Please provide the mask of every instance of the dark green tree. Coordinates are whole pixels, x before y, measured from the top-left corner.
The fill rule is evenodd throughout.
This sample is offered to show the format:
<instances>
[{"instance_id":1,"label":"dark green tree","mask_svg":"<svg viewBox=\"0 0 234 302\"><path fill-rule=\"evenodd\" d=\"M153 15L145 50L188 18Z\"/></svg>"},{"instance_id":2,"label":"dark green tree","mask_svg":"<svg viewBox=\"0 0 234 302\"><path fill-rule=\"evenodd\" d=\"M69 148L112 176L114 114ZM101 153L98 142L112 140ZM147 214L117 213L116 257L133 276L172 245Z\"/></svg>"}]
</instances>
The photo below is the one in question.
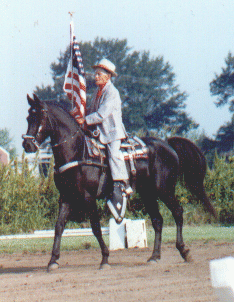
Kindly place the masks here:
<instances>
[{"instance_id":1,"label":"dark green tree","mask_svg":"<svg viewBox=\"0 0 234 302\"><path fill-rule=\"evenodd\" d=\"M216 106L219 107L224 105L229 104L229 109L232 113L234 110L234 58L230 52L229 52L227 57L225 60L226 65L222 70L221 74L219 75L215 74L215 78L210 84L210 91L212 96L217 96L217 102L215 102Z\"/></svg>"},{"instance_id":2,"label":"dark green tree","mask_svg":"<svg viewBox=\"0 0 234 302\"><path fill-rule=\"evenodd\" d=\"M117 67L118 76L114 81L116 86L120 92L123 105L123 117L124 123L128 131L137 131L141 129L147 130L152 129L159 130L164 127L179 134L197 126L185 111L187 95L185 92L180 92L178 85L175 85L175 76L169 63L165 63L162 56L154 58L150 58L150 53L145 51L143 52L133 51L127 45L127 40L109 39L96 38L93 42L80 42L79 44L83 58L83 61L86 72L87 86L87 104L89 104L92 94L95 88L92 66L99 60L104 57L112 61ZM53 62L51 67L54 83L53 87L49 86L36 87L35 93L42 99L49 99L54 98L66 103L67 99L63 91L64 78L70 54L70 47L63 53L61 53L57 63Z\"/></svg>"},{"instance_id":3,"label":"dark green tree","mask_svg":"<svg viewBox=\"0 0 234 302\"><path fill-rule=\"evenodd\" d=\"M218 143L218 148L224 152L227 152L233 149L234 145L234 116L233 114L231 121L220 127L217 132L216 136L216 140Z\"/></svg>"},{"instance_id":4,"label":"dark green tree","mask_svg":"<svg viewBox=\"0 0 234 302\"><path fill-rule=\"evenodd\" d=\"M215 73L215 78L210 84L210 91L212 96L216 96L217 100L215 103L218 108L225 105L229 105L229 111L234 113L234 58L230 51L225 61L225 67L222 68L222 72L219 75ZM234 114L229 122L225 124L218 129L215 139L213 142L213 144L219 153L231 152L229 150L233 150L234 134Z\"/></svg>"},{"instance_id":5,"label":"dark green tree","mask_svg":"<svg viewBox=\"0 0 234 302\"><path fill-rule=\"evenodd\" d=\"M10 133L8 129L6 128L2 129L0 129L0 146L6 150L10 153L10 158L12 158L16 156L16 149L14 145L13 144L13 139L14 138L10 137Z\"/></svg>"}]
</instances>

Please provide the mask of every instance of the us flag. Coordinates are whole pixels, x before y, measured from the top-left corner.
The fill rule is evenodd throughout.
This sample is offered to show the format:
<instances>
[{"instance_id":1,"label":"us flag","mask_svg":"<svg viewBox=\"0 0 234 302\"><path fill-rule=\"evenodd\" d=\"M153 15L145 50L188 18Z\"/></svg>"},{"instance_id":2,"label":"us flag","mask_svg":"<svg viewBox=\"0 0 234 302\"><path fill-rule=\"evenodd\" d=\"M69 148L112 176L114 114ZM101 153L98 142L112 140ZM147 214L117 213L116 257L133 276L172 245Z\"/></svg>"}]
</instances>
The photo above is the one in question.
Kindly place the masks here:
<instances>
[{"instance_id":1,"label":"us flag","mask_svg":"<svg viewBox=\"0 0 234 302\"><path fill-rule=\"evenodd\" d=\"M66 93L68 97L72 102L73 109L71 112L72 115L77 118L85 116L86 106L86 84L84 68L82 61L81 53L77 42L75 36L73 37L71 56L65 77L64 87L63 88Z\"/></svg>"}]
</instances>

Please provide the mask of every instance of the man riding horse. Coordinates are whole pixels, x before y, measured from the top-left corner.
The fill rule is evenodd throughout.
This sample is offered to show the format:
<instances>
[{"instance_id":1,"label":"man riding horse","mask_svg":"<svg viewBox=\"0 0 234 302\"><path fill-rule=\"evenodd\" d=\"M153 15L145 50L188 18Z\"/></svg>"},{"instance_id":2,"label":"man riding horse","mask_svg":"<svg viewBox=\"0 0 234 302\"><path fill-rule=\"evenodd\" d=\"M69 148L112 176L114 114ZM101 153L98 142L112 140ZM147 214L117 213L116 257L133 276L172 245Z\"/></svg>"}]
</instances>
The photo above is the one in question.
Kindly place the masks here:
<instances>
[{"instance_id":1,"label":"man riding horse","mask_svg":"<svg viewBox=\"0 0 234 302\"><path fill-rule=\"evenodd\" d=\"M113 191L107 204L116 221L123 215L123 210L125 213L126 203L126 198L122 198L123 193L129 195L133 193L133 191L129 184L129 177L123 155L120 149L121 144L121 140L127 137L126 131L122 121L122 116L121 101L119 92L111 81L111 78L117 76L115 71L116 67L113 63L106 59L103 59L92 68L95 70L95 83L97 87L96 91L94 93L90 107L88 108L86 118L76 116L76 111L71 112L71 113L79 124L85 124L89 126L95 126L100 133L99 138L101 143L105 145L107 150L110 169L113 181Z\"/></svg>"}]
</instances>

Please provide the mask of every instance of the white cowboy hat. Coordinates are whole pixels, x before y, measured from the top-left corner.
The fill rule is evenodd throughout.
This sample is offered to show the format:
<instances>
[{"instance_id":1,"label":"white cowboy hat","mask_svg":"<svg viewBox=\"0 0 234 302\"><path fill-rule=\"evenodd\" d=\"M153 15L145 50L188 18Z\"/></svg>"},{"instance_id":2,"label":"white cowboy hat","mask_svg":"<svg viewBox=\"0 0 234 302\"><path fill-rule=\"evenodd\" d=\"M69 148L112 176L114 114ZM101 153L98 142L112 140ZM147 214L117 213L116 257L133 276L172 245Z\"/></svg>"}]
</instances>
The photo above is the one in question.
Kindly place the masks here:
<instances>
[{"instance_id":1,"label":"white cowboy hat","mask_svg":"<svg viewBox=\"0 0 234 302\"><path fill-rule=\"evenodd\" d=\"M112 76L116 77L117 75L117 73L115 71L116 67L115 66L112 62L107 59L103 59L101 60L95 65L91 67L95 69L97 68L101 68L109 72Z\"/></svg>"}]
</instances>

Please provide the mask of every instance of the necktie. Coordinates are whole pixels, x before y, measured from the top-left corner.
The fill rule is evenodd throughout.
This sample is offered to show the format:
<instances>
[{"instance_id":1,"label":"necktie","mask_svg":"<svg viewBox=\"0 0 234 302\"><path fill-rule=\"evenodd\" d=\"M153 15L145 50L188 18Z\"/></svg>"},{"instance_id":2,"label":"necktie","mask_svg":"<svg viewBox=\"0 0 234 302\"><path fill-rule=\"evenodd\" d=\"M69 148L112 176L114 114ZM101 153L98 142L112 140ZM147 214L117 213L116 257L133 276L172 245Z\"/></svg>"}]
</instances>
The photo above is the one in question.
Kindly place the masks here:
<instances>
[{"instance_id":1,"label":"necktie","mask_svg":"<svg viewBox=\"0 0 234 302\"><path fill-rule=\"evenodd\" d=\"M98 91L96 95L95 102L95 111L97 111L99 107L100 100L103 90L103 89L105 85L100 85Z\"/></svg>"}]
</instances>

